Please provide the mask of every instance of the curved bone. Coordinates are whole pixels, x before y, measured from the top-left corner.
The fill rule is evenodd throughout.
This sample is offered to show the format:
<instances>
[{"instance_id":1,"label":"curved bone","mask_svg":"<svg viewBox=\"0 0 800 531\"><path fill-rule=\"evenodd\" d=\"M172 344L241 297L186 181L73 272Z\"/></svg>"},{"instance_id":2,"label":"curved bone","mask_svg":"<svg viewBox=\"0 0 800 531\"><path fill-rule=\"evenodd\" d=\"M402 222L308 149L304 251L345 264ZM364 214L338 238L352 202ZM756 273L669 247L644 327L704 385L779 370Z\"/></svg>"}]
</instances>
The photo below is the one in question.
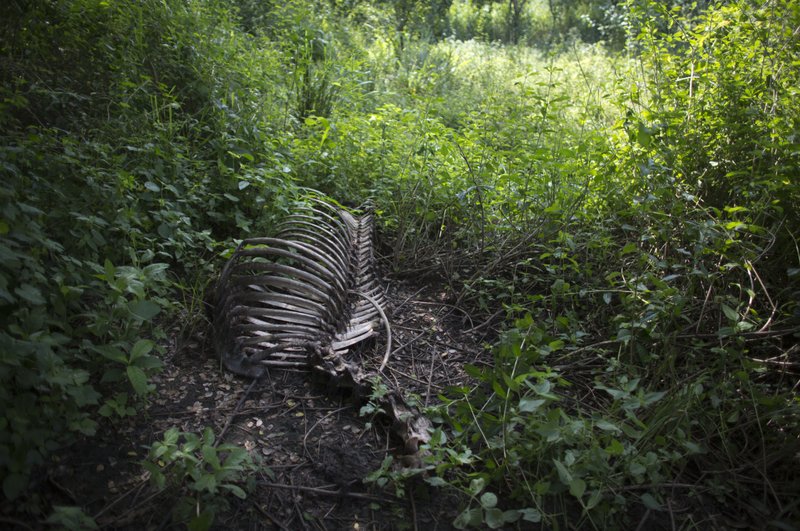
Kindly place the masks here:
<instances>
[{"instance_id":1,"label":"curved bone","mask_svg":"<svg viewBox=\"0 0 800 531\"><path fill-rule=\"evenodd\" d=\"M213 328L216 350L226 368L241 375L260 378L268 367L287 368L307 367L327 375L338 384L355 388L357 396L370 396L374 378L380 378L391 353L391 329L383 307L386 301L384 292L375 274L372 244L374 221L370 206L363 215L356 216L317 192L310 191L304 202L280 224L275 238L253 238L242 241L224 267L215 288ZM397 389L383 397L383 406L393 419L394 428L412 453L429 440L430 422L415 409L404 403ZM360 357L347 357L353 347L365 340L376 336L381 329L386 329L386 350L381 360L374 363L378 371L360 365Z\"/></svg>"}]
</instances>

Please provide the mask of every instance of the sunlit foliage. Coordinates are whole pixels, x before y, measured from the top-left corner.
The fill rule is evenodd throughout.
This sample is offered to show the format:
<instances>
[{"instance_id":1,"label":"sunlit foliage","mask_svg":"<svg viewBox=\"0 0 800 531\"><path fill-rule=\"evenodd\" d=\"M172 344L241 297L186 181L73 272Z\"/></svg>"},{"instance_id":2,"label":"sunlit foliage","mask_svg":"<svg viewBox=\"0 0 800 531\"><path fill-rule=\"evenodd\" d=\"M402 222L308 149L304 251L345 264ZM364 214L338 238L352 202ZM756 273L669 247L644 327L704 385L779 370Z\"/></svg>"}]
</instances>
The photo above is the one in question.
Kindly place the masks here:
<instances>
[{"instance_id":1,"label":"sunlit foliage","mask_svg":"<svg viewBox=\"0 0 800 531\"><path fill-rule=\"evenodd\" d=\"M386 265L399 275L411 271L445 283L454 303L501 327L491 367L470 367L476 385L446 391L432 414L438 421L425 481L463 492L465 503L457 527L516 525L631 528L648 518L681 526L786 525L797 520L800 350L799 154L800 6L788 0L713 2L600 1L442 2L154 0L127 2L41 0L5 3L0 10L0 465L4 496L34 515L53 511L36 493L36 474L66 442L93 434L99 424L139 413L154 389L148 378L161 367L168 332L180 320L185 335L202 324L202 294L233 238L269 234L299 185L315 187L351 205L375 198Z\"/></svg>"}]
</instances>

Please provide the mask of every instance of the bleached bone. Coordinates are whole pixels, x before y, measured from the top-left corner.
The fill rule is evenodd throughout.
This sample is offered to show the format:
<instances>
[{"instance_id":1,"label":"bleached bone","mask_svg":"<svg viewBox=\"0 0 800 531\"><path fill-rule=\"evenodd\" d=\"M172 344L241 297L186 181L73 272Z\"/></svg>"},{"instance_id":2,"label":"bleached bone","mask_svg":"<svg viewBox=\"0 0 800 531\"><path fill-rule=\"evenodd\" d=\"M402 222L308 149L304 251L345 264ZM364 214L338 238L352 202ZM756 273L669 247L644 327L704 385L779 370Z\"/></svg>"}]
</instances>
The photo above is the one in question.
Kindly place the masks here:
<instances>
[{"instance_id":1,"label":"bleached bone","mask_svg":"<svg viewBox=\"0 0 800 531\"><path fill-rule=\"evenodd\" d=\"M385 295L375 273L373 249L374 217L372 209L368 204L357 217L317 192L311 191L305 203L284 220L274 238L253 238L242 241L226 264L215 287L213 324L215 349L224 366L234 373L254 378L261 378L268 368L309 368L324 374L338 385L352 388L355 394L365 398L372 394L373 382L383 378L382 373L391 353L391 330L383 308L386 302ZM416 453L420 444L429 441L430 422L415 409L405 404L398 389L391 389L381 400L380 406L392 417L394 429L404 442L407 452ZM382 328L386 329L386 351L376 370L365 366L351 352L360 343L377 335Z\"/></svg>"}]
</instances>

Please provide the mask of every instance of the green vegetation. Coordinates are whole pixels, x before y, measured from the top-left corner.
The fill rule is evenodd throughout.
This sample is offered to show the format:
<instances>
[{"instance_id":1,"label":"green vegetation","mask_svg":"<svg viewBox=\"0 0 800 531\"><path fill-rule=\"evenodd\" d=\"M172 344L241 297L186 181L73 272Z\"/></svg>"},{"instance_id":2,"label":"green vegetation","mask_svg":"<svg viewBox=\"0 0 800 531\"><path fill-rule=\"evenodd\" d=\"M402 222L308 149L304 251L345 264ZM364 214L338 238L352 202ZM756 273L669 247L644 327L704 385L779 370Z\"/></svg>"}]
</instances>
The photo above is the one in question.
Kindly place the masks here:
<instances>
[{"instance_id":1,"label":"green vegetation","mask_svg":"<svg viewBox=\"0 0 800 531\"><path fill-rule=\"evenodd\" d=\"M176 427L165 432L163 440L153 444L144 467L150 474L150 480L160 489L166 488L168 479L175 484L170 487L178 489L186 487L192 494L181 498L173 510L175 522L190 522L189 527L193 529L207 529L213 521L216 512L227 504L225 498L219 494L226 492L243 499L248 495L243 488L238 485L243 479L242 473L255 468L250 456L246 450L235 445L215 444L215 437L211 428L206 428L201 436L191 433L181 433Z\"/></svg>"},{"instance_id":2,"label":"green vegetation","mask_svg":"<svg viewBox=\"0 0 800 531\"><path fill-rule=\"evenodd\" d=\"M464 492L465 505L456 527L542 522L545 527L630 528L648 512L679 527L723 527L739 523L787 529L800 522L800 404L796 392L800 369L800 78L800 5L788 0L685 1L366 1L144 0L140 2L38 0L4 3L0 11L0 471L5 500L30 514L78 527L87 517L73 508L54 508L36 494L36 475L65 444L140 411L152 392L169 331L180 323L183 335L202 325L202 294L234 238L265 234L291 207L296 188L310 186L354 205L372 196L378 204L381 239L395 272L424 272L443 281L456 303L480 317L505 319L491 366L470 367L476 385L447 390L431 413L438 426L425 464L428 484ZM152 457L172 462L168 479L151 463L154 481L186 489L207 508L198 528L209 525L221 489L243 497L244 457L207 439L174 431L152 447ZM724 507L725 519L709 520L702 507ZM370 478L403 480L387 466Z\"/></svg>"}]
</instances>

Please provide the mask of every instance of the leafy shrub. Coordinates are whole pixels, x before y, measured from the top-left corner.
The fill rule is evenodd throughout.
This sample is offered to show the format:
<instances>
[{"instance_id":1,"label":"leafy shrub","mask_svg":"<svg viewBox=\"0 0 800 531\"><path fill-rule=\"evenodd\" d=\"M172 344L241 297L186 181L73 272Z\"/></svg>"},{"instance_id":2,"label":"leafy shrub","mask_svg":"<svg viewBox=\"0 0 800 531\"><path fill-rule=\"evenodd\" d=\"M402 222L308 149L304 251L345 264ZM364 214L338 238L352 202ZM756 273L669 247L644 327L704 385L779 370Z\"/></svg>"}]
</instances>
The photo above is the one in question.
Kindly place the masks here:
<instances>
[{"instance_id":1,"label":"leafy shrub","mask_svg":"<svg viewBox=\"0 0 800 531\"><path fill-rule=\"evenodd\" d=\"M292 182L285 182L280 141L266 137L267 120L280 116L268 103L274 91L268 77L260 74L275 61L270 48L255 48L252 39L236 34L231 14L216 2L145 2L132 4L80 1L13 4L3 8L0 48L3 63L0 114L3 129L0 156L3 185L0 195L0 338L4 354L0 361L1 407L0 468L6 500L24 495L33 471L47 464L48 455L77 436L92 436L99 422L132 415L154 389L147 378L161 366L159 355L179 289L197 299L212 269L218 241L251 229L262 211L267 224Z\"/></svg>"},{"instance_id":2,"label":"leafy shrub","mask_svg":"<svg viewBox=\"0 0 800 531\"><path fill-rule=\"evenodd\" d=\"M796 490L798 476L780 465L796 450L798 403L780 362L796 367L798 263L795 216L785 206L795 199L793 141L794 83L781 83L797 52L787 36L798 26L788 5L777 18L768 14L775 7L736 3L688 14L642 1L630 9L643 76L622 59L612 60L606 80L587 74L580 63L521 61L507 52L483 48L492 59L494 90L476 91L484 100L467 100L472 108L444 121L431 97L421 113L391 107L418 131L416 142L404 150L387 139L402 138L403 122L377 113L380 153L402 152L400 207L388 217L387 226L398 238L394 251L399 263L426 264L446 277L457 300L489 314L500 305L514 324L498 342L492 368L469 369L479 384L443 394L441 435L434 437L428 466L441 474L428 482L459 489L470 501L456 524L499 526L535 513L548 525L630 526L681 498L674 489L688 489L706 503L740 510L737 518L785 525L797 516L782 493ZM469 73L459 73L452 90L463 90L465 77L484 89L474 54ZM686 515L686 526L706 519L699 504ZM753 480L746 484L723 480L734 469ZM539 67L538 74L508 75L531 62ZM462 52L474 43L458 43L453 65L458 71ZM760 496L765 483L776 491L769 499ZM586 87L583 101L566 93ZM374 478L403 479L388 472ZM576 48L565 56L582 59Z\"/></svg>"},{"instance_id":3,"label":"leafy shrub","mask_svg":"<svg viewBox=\"0 0 800 531\"><path fill-rule=\"evenodd\" d=\"M212 428L206 428L201 436L193 433L184 433L173 427L164 433L163 441L154 442L143 465L150 474L150 481L160 491L168 488L180 492L189 491L176 503L172 518L176 522L187 522L190 529L209 529L217 512L227 507L227 502L221 494L228 492L241 499L246 498L247 493L239 484L244 482L246 474L254 469L254 465L246 450L237 446L225 444L216 445Z\"/></svg>"},{"instance_id":4,"label":"leafy shrub","mask_svg":"<svg viewBox=\"0 0 800 531\"><path fill-rule=\"evenodd\" d=\"M0 165L4 186L0 192L0 471L7 500L23 496L30 476L58 446L130 414L147 401L162 342L177 311L198 323L200 298L224 241L271 230L290 207L295 187L311 185L353 206L372 196L380 209L381 235L394 270L440 276L458 305L509 323L495 344L493 366L469 369L477 385L447 391L432 440L429 484L458 488L466 502L457 526L517 524L629 527L692 493L701 501L683 514L685 525L705 525L700 504L740 508L739 520L782 526L797 519L796 506L785 494L797 491L795 459L800 414L792 388L796 368L800 259L797 249L797 39L800 11L788 0L765 2L524 2L529 34L511 34L509 2L439 2L412 13L418 2L236 2L204 0L116 3L83 0L8 4L0 18ZM154 481L186 491L210 509L217 488L236 494L245 462L227 462L206 439L170 431L150 462ZM458 37L560 43L548 50L431 38L451 30ZM575 35L620 42L628 29L624 55L581 43ZM369 479L398 486L415 471L392 472L390 460ZM50 520L61 525L91 525L76 508L59 508ZM194 523L207 526L213 510Z\"/></svg>"}]
</instances>

